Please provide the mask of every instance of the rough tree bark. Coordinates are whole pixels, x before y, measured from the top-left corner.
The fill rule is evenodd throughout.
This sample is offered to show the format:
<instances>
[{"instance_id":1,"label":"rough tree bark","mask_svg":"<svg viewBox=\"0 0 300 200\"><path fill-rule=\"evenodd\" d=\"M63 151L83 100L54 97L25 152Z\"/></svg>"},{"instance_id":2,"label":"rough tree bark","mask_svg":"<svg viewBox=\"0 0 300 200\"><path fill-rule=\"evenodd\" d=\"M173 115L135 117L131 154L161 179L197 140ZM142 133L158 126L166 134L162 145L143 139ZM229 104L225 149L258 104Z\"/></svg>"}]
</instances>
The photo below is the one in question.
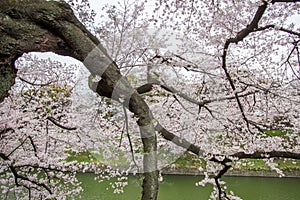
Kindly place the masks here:
<instances>
[{"instance_id":1,"label":"rough tree bark","mask_svg":"<svg viewBox=\"0 0 300 200\"><path fill-rule=\"evenodd\" d=\"M36 51L39 52L47 52L51 51L63 56L70 56L83 62L92 75L101 77L96 90L98 94L111 98L123 103L126 107L138 117L137 123L140 128L140 132L144 150L144 174L142 200L157 199L158 185L158 176L156 156L156 138L151 112L148 106L135 89L133 89L125 77L122 76L115 62L109 57L97 38L92 35L77 19L68 4L62 1L19 0L1 0L0 5L0 99L0 103L8 95L8 91L13 84L17 73L14 63L24 53Z\"/></svg>"}]
</instances>

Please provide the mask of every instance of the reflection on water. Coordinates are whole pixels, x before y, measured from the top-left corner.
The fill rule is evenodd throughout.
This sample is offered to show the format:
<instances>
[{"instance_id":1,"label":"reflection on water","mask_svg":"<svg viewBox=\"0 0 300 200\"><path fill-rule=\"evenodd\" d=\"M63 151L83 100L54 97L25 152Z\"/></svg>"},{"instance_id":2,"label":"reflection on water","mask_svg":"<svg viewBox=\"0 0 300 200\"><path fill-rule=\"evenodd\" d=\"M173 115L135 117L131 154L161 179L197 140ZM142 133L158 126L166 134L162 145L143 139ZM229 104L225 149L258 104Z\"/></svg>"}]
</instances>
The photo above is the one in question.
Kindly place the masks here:
<instances>
[{"instance_id":1,"label":"reflection on water","mask_svg":"<svg viewBox=\"0 0 300 200\"><path fill-rule=\"evenodd\" d=\"M245 200L300 200L300 178L269 178L247 177L226 177L224 179L227 183L229 189ZM208 199L212 190L212 186L200 187L196 187L194 184L204 177L196 176L182 176L164 175L164 180L160 185L158 200L204 200ZM109 182L97 183L94 179L94 174L79 174L78 177L83 183L84 192L82 195L82 199L87 200L138 200L141 196L141 180L137 177L129 176L129 185L125 189L125 193L121 194L113 194L113 190L109 186Z\"/></svg>"}]
</instances>

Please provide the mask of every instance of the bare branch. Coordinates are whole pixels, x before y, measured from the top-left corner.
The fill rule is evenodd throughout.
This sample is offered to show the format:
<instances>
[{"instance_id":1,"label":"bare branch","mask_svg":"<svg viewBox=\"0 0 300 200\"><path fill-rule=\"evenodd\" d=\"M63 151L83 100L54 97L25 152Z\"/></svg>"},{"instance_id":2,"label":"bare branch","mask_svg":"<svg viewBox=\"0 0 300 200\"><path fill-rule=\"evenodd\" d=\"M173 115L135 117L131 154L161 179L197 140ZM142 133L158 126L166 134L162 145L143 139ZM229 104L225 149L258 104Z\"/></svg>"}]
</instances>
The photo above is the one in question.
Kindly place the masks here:
<instances>
[{"instance_id":1,"label":"bare branch","mask_svg":"<svg viewBox=\"0 0 300 200\"><path fill-rule=\"evenodd\" d=\"M61 128L67 130L71 130L69 131L74 130L78 129L75 127L67 127L63 125L60 124L57 120L52 117L47 117L47 119L57 126Z\"/></svg>"},{"instance_id":2,"label":"bare branch","mask_svg":"<svg viewBox=\"0 0 300 200\"><path fill-rule=\"evenodd\" d=\"M22 142L9 153L7 157L9 157L11 155L18 149L22 146L23 146L27 139L29 139L31 144L33 147L33 149L35 153L36 156L37 152L37 151L33 141L31 137L29 136L27 136Z\"/></svg>"},{"instance_id":3,"label":"bare branch","mask_svg":"<svg viewBox=\"0 0 300 200\"><path fill-rule=\"evenodd\" d=\"M262 151L258 151L251 153L239 152L229 155L223 159L221 161L214 156L218 156L214 154L210 160L219 163L224 163L231 162L233 161L229 158L231 157L235 157L241 159L250 158L257 159L278 158L283 158L300 159L300 153L285 151L265 151L267 152ZM203 157L205 153L205 151L201 149L202 148L198 146L194 144L193 144L186 140L177 136L163 127L163 126L158 123L157 124L155 128L162 136L164 138L167 140L172 142L178 146L188 150L190 152L195 154L195 155Z\"/></svg>"},{"instance_id":4,"label":"bare branch","mask_svg":"<svg viewBox=\"0 0 300 200\"><path fill-rule=\"evenodd\" d=\"M203 106L207 104L219 101L231 100L236 98L236 95L239 97L245 97L256 93L258 91L253 91L245 93L237 92L238 93L235 95L230 95L223 97L205 100L199 101L190 97L189 96L170 86L168 86L165 84L160 83L157 79L156 82L152 83L148 83L141 86L136 89L139 94L143 94L151 91L152 90L154 85L158 85L159 86L166 91L178 96L186 100L187 101L196 105Z\"/></svg>"},{"instance_id":5,"label":"bare branch","mask_svg":"<svg viewBox=\"0 0 300 200\"><path fill-rule=\"evenodd\" d=\"M19 182L19 179L30 182L31 183L39 187L43 188L49 192L49 194L53 194L52 190L46 185L44 183L40 183L34 180L32 180L24 176L19 174L15 166L10 165L9 168L14 176L14 178L16 186L22 186L28 189L29 188L25 185ZM0 157L4 160L10 160L9 157L2 153L0 153ZM56 199L55 197L54 199Z\"/></svg>"},{"instance_id":6,"label":"bare branch","mask_svg":"<svg viewBox=\"0 0 300 200\"><path fill-rule=\"evenodd\" d=\"M275 25L268 25L263 27L259 27L256 29L252 31L254 32L266 30L272 28L286 33L300 37L300 33L298 32L293 31L288 29L286 29L282 27L277 28Z\"/></svg>"},{"instance_id":7,"label":"bare branch","mask_svg":"<svg viewBox=\"0 0 300 200\"><path fill-rule=\"evenodd\" d=\"M123 109L125 117L125 121L126 133L127 138L128 138L130 149L131 154L132 158L133 161L135 166L139 169L138 164L137 164L135 159L134 156L134 151L131 139L129 132L128 116L127 113L126 108L123 104Z\"/></svg>"},{"instance_id":8,"label":"bare branch","mask_svg":"<svg viewBox=\"0 0 300 200\"><path fill-rule=\"evenodd\" d=\"M223 190L221 187L219 180L231 167L231 165L227 165L226 163L223 164L224 168L214 177L215 181L218 191L218 196L220 200L223 198L224 195L224 198L230 200L227 196L226 192L224 191Z\"/></svg>"},{"instance_id":9,"label":"bare branch","mask_svg":"<svg viewBox=\"0 0 300 200\"><path fill-rule=\"evenodd\" d=\"M39 84L32 82L29 81L24 79L25 78L19 77L18 77L20 80L24 82L33 86L37 86L44 87L49 85L53 83L52 81L48 82L49 83Z\"/></svg>"},{"instance_id":10,"label":"bare branch","mask_svg":"<svg viewBox=\"0 0 300 200\"><path fill-rule=\"evenodd\" d=\"M163 126L158 123L157 124L155 127L155 130L159 132L163 137L165 139L172 142L178 146L179 146L199 156L203 156L205 152L199 147L195 145L184 139L177 136L163 127Z\"/></svg>"},{"instance_id":11,"label":"bare branch","mask_svg":"<svg viewBox=\"0 0 300 200\"><path fill-rule=\"evenodd\" d=\"M227 68L227 64L226 63L228 50L231 43L237 43L241 41L257 28L258 28L258 24L264 13L267 8L268 3L264 2L261 6L259 6L253 19L247 27L243 29L237 34L235 38L231 38L227 40L226 40L223 51L222 60L222 67L229 82L231 87L234 92L237 103L242 115L244 120L247 125L249 131L250 129L250 123L248 119L245 114L243 106L238 95L236 91L236 88L233 80Z\"/></svg>"}]
</instances>

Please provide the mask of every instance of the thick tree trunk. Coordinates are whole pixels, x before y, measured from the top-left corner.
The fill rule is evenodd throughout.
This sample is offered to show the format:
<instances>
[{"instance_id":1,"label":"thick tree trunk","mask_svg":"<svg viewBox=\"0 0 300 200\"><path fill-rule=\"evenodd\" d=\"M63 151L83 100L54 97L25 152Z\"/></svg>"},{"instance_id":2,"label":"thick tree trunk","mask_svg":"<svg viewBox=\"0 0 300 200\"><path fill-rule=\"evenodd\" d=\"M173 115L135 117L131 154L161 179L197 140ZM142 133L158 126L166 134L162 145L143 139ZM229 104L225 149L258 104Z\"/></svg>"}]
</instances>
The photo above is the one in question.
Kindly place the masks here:
<instances>
[{"instance_id":1,"label":"thick tree trunk","mask_svg":"<svg viewBox=\"0 0 300 200\"><path fill-rule=\"evenodd\" d=\"M99 83L96 91L101 95L123 102L128 109L138 117L138 124L140 127L141 136L144 147L144 170L143 191L142 200L157 199L158 185L158 179L156 155L156 137L154 128L152 122L152 116L148 106L137 92L132 88L127 79L122 76L117 66L107 54L105 50L97 39L77 20L69 6L64 2L32 0L1 0L0 5L0 82L0 103L8 95L8 91L13 84L15 79L17 70L15 68L14 63L23 53L35 51L42 52L51 51L61 55L67 55L82 61L93 76L99 76L102 78Z\"/></svg>"}]
</instances>

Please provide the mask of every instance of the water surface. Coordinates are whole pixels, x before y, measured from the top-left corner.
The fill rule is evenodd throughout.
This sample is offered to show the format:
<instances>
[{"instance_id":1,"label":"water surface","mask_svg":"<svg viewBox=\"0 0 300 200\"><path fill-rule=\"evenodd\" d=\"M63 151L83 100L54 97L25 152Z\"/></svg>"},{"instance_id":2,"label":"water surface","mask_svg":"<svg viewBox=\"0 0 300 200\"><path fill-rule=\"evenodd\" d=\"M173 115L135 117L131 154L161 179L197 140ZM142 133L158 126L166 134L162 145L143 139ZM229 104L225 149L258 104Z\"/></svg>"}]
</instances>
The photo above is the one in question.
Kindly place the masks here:
<instances>
[{"instance_id":1,"label":"water surface","mask_svg":"<svg viewBox=\"0 0 300 200\"><path fill-rule=\"evenodd\" d=\"M300 200L300 178L272 178L250 177L225 177L224 179L228 184L228 188L245 200ZM212 190L212 186L201 187L197 187L194 185L204 177L199 176L186 176L164 175L164 180L160 185L158 200L207 200ZM82 195L82 199L87 200L138 200L141 196L141 178L132 176L129 177L129 185L125 189L125 193L121 194L113 194L113 190L109 186L109 182L105 181L101 183L94 181L94 174L79 174L78 176L79 180L83 182L84 191Z\"/></svg>"}]
</instances>

